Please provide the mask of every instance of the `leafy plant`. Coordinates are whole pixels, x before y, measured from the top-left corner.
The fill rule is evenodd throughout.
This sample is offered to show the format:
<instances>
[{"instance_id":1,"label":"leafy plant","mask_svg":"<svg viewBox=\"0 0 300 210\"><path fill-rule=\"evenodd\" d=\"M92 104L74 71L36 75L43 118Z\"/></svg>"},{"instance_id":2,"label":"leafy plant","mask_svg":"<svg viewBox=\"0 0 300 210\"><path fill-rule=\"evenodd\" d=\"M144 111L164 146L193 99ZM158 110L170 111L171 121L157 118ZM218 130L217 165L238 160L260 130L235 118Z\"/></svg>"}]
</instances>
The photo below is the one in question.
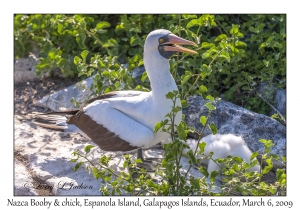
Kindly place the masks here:
<instances>
[{"instance_id":1,"label":"leafy plant","mask_svg":"<svg viewBox=\"0 0 300 210\"><path fill-rule=\"evenodd\" d=\"M186 142L186 137L189 132L198 132L191 128L187 128L187 125L182 120L177 126L174 122L176 114L181 111L181 107L176 106L176 101L182 97L177 91L167 93L166 97L173 101L172 111L166 115L166 119L156 124L154 132L162 131L170 134L172 139L171 143L164 145L165 152L161 165L158 165L154 176L159 177L160 182L154 181L144 169L140 169L138 165L142 161L139 159L135 160L131 155L124 155L125 160L123 166L125 171L117 172L113 171L109 166L109 162L111 158L104 155L99 159L98 164L94 164L89 158L88 155L93 146L89 145L84 148L85 154L77 150L72 154L77 157L70 161L77 162L75 166L75 171L85 163L96 179L102 178L103 184L100 190L103 195L180 195L210 195L214 196L219 195L252 195L256 196L269 195L286 195L286 175L284 169L277 169L276 176L278 182L272 183L267 183L261 180L262 176L270 172L273 167L273 160L286 162L285 158L270 153L270 147L274 145L271 140L259 140L265 146L265 153L259 155L258 152L254 152L251 157L251 161L249 164L239 157L232 157L213 159L213 152L208 155L204 154L206 144L200 141L206 125L211 128L212 133L216 133L217 131L214 125L208 123L211 112L216 109L216 104L218 101L210 96L206 97L211 101L205 105L209 110L208 116L201 116L199 120L203 125L203 130L197 135L199 136L195 150L191 150ZM210 160L212 160L222 168L223 183L218 193L211 191L215 186L215 180L218 175L218 171L212 171L210 175L204 166L200 166L204 158ZM262 170L259 172L247 172L249 168L259 164L255 157L261 156L261 164ZM195 178L189 174L191 167L197 167L199 172L204 175L202 178ZM184 170L181 161L184 149L187 149L186 156L188 159L189 167ZM262 163L267 163L264 168ZM207 180L209 177L210 183Z\"/></svg>"},{"instance_id":2,"label":"leafy plant","mask_svg":"<svg viewBox=\"0 0 300 210\"><path fill-rule=\"evenodd\" d=\"M224 195L229 195L233 193L237 193L243 195L265 196L268 195L286 195L286 178L285 169L277 169L276 176L277 182L273 183L267 183L262 181L262 177L270 172L273 168L273 160L280 161L285 166L286 159L277 155L270 153L270 148L274 145L271 140L262 139L258 142L260 142L264 145L265 151L262 155L255 151L250 158L251 162L249 163L246 162L239 157L229 157L225 159L217 159L216 161L225 165L221 173L226 177L222 180L225 184L222 186ZM259 173L255 172L247 172L248 169L258 164L256 157L260 157L261 161L259 165L263 165L264 162L266 165Z\"/></svg>"},{"instance_id":3,"label":"leafy plant","mask_svg":"<svg viewBox=\"0 0 300 210\"><path fill-rule=\"evenodd\" d=\"M95 75L94 80L93 94L97 95L111 90L128 89L134 89L145 90L149 89L149 83L145 72L137 82L131 79L133 69L143 66L143 44L148 33L157 28L165 28L182 37L193 41L199 44L198 55L193 56L187 55L175 55L170 61L172 73L185 99L188 95L199 94L203 96L209 95L220 97L259 113L267 114L270 109L269 105L257 96L260 83L265 81L269 86L286 87L286 16L281 14L255 15L158 15L144 15L140 14L130 15L15 15L14 23L15 49L15 57L25 57L35 44L41 50L39 62L36 67L38 75L58 67L65 76L77 75L83 77ZM265 97L269 103L273 104L272 98ZM129 64L125 69L121 64ZM116 82L116 86L110 85Z\"/></svg>"}]
</instances>

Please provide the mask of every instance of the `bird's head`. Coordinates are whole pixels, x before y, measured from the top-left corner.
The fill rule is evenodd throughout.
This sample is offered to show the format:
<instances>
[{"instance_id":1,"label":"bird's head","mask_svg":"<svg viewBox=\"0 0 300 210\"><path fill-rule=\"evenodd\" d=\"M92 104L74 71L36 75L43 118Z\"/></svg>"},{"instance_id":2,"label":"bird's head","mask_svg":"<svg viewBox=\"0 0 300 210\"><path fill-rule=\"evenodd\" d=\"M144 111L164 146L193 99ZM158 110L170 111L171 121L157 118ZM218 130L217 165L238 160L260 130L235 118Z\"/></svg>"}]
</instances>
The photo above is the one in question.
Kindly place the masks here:
<instances>
[{"instance_id":1,"label":"bird's head","mask_svg":"<svg viewBox=\"0 0 300 210\"><path fill-rule=\"evenodd\" d=\"M169 31L164 29L160 29L153 31L148 34L148 35L145 42L145 48L144 46L145 51L156 53L157 51L163 58L168 59L174 54L178 52L183 52L193 54L198 54L196 51L185 48L179 45L190 45L197 46L197 44L193 42L179 37L173 34Z\"/></svg>"}]
</instances>

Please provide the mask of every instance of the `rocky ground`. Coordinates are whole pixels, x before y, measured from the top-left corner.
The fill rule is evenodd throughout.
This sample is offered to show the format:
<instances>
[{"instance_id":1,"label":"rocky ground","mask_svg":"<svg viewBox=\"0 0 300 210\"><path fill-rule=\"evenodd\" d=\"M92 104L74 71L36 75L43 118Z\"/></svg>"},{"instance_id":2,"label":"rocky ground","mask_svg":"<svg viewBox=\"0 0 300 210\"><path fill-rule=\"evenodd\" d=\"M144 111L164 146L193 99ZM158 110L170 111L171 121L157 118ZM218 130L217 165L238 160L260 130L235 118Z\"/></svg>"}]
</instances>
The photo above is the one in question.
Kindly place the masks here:
<instances>
[{"instance_id":1,"label":"rocky ground","mask_svg":"<svg viewBox=\"0 0 300 210\"><path fill-rule=\"evenodd\" d=\"M15 121L15 125L24 122L28 121L28 114L34 112L45 112L49 111L48 109L34 105L34 102L39 100L43 97L56 91L64 88L75 83L80 80L77 78L73 78L49 77L39 79L35 79L31 81L21 82L14 84L14 103ZM29 173L33 180L34 189L37 189L37 195L52 195L52 192L49 192L49 190L37 187L41 184L45 184L46 182L37 177L35 173L28 167L29 162L28 158L25 157L20 150L14 150L14 156L20 166L24 166L22 170L26 169L28 173ZM78 133L74 135L80 136Z\"/></svg>"}]
</instances>

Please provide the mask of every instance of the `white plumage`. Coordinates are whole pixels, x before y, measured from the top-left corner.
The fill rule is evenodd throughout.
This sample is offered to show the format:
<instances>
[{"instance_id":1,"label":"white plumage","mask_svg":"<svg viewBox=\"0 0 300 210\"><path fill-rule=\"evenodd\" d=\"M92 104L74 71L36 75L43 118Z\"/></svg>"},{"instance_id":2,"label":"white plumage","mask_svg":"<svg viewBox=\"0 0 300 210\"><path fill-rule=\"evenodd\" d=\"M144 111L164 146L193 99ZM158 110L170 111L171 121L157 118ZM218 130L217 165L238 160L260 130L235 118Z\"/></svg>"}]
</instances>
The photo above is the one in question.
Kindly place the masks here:
<instances>
[{"instance_id":1,"label":"white plumage","mask_svg":"<svg viewBox=\"0 0 300 210\"><path fill-rule=\"evenodd\" d=\"M168 59L163 57L158 50L159 42L160 38L171 34L170 31L161 29L151 32L146 39L144 49L144 63L151 85L151 92L129 91L117 91L113 97L102 100L97 100L83 108L84 113L89 116L95 121L100 124L108 130L127 142L131 145L137 147L147 147L158 143L169 137L169 134L161 132L155 133L153 132L155 124L165 119L166 114L171 111L172 101L166 98L166 94L175 90L178 90L177 86L170 72L170 68ZM181 119L181 112L178 112L175 120L175 124L179 123ZM186 40L181 39L183 44L195 44ZM190 52L194 53L196 52L186 49L186 52ZM177 100L177 105L180 106L180 100Z\"/></svg>"},{"instance_id":2,"label":"white plumage","mask_svg":"<svg viewBox=\"0 0 300 210\"><path fill-rule=\"evenodd\" d=\"M236 156L240 157L246 161L246 162L250 163L250 158L252 154L252 153L245 143L244 139L240 136L236 136L232 134L218 134L214 135L212 134L207 136L206 136L201 139L200 142L205 142L206 144L205 150L204 153L205 155L209 155L210 151L214 153L212 157L213 159L220 158L225 158L230 155L231 156ZM204 159L203 163L207 165L207 171L210 173L215 170L219 170L220 168L219 167L214 161L210 160ZM188 139L187 141L187 145L194 151L195 151L197 145L197 141L192 139ZM249 171L255 171L259 172L260 171L260 167L261 166L257 165L249 169ZM188 149L186 149L182 152L185 154L187 153Z\"/></svg>"},{"instance_id":3,"label":"white plumage","mask_svg":"<svg viewBox=\"0 0 300 210\"><path fill-rule=\"evenodd\" d=\"M150 32L146 39L144 47L144 65L150 81L151 88L151 92L131 91L116 91L106 94L101 95L89 102L86 106L79 110L74 112L72 116L66 120L65 127L65 131L77 131L87 136L101 148L106 151L127 151L139 148L147 147L158 143L169 137L169 133L161 132L154 133L154 128L157 123L165 119L167 113L171 112L172 108L172 101L166 98L166 94L178 89L176 84L170 72L169 60L170 56L177 52L183 52L197 54L195 51L179 46L179 44L191 45L198 46L194 43L176 36L167 30L161 29ZM178 112L175 119L175 124L179 124L181 117L181 112ZM175 104L180 106L180 100L178 99ZM44 128L49 126L44 124Z\"/></svg>"}]
</instances>

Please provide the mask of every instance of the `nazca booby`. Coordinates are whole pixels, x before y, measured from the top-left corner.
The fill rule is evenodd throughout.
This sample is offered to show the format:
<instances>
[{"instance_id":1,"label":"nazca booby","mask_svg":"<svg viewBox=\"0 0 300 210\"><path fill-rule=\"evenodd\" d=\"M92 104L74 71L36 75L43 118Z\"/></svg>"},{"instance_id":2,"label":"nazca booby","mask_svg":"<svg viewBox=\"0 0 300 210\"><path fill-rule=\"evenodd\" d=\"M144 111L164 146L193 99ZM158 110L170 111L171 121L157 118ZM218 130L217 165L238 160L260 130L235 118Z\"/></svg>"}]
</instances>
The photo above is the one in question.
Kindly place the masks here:
<instances>
[{"instance_id":1,"label":"nazca booby","mask_svg":"<svg viewBox=\"0 0 300 210\"><path fill-rule=\"evenodd\" d=\"M152 90L150 92L134 91L116 91L101 95L87 102L85 106L79 110L64 112L71 115L67 118L60 118L59 122L55 117L48 115L48 121L46 115L39 115L36 119L36 123L44 127L55 129L62 129L68 132L78 132L87 136L104 151L128 151L151 146L160 142L168 138L170 134L163 132L153 132L156 123L164 120L167 113L171 112L172 101L166 98L167 93L178 89L174 80L170 72L169 59L172 55L178 52L197 54L197 52L180 46L181 45L189 45L198 46L193 42L189 41L179 37L164 29L160 29L151 32L146 39L144 47L144 65L147 72ZM180 123L182 113L178 112L175 119L175 125ZM49 125L49 120L55 123L54 125ZM175 104L181 106L179 99Z\"/></svg>"}]
</instances>

